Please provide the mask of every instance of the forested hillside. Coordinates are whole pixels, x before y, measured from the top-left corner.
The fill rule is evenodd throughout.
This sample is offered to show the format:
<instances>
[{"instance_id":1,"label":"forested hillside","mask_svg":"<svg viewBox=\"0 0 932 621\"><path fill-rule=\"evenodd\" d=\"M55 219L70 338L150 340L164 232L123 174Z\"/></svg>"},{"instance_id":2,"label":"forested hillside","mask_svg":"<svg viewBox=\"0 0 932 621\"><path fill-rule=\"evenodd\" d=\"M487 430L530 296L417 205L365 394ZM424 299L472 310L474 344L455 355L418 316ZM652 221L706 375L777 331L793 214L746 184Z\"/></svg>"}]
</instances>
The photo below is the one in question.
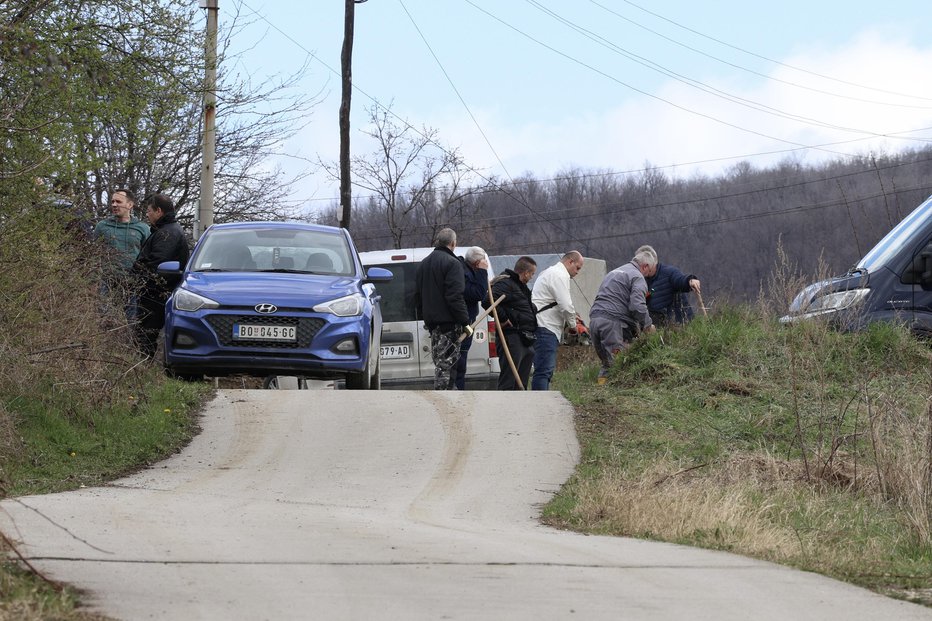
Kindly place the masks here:
<instances>
[{"instance_id":1,"label":"forested hillside","mask_svg":"<svg viewBox=\"0 0 932 621\"><path fill-rule=\"evenodd\" d=\"M864 157L807 166L788 160L772 168L758 169L743 161L718 177L694 176L686 180L654 167L628 174L573 169L547 181L526 177L515 182L462 192L451 198L438 191L434 202L408 212L410 231L399 246L429 245L432 232L445 223L457 229L461 245L481 245L491 254L559 252L579 248L585 255L605 259L611 268L629 259L640 244L654 245L662 261L694 273L703 280L704 302L754 300L770 278L778 259L778 244L782 246L791 263L804 275L817 273L821 259L829 273L845 272L896 223L932 193L932 148L889 155ZM352 232L362 250L392 248L391 225L377 202L359 206Z\"/></svg>"}]
</instances>

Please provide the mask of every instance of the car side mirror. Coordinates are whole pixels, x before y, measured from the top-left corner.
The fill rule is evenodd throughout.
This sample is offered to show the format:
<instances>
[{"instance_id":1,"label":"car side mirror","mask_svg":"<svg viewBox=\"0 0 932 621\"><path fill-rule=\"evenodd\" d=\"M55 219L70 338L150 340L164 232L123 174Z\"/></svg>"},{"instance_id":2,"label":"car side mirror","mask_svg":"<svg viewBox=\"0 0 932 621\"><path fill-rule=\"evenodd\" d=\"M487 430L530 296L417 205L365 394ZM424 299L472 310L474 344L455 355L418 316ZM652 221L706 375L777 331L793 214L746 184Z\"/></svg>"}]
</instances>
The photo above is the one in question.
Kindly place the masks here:
<instances>
[{"instance_id":1,"label":"car side mirror","mask_svg":"<svg viewBox=\"0 0 932 621\"><path fill-rule=\"evenodd\" d=\"M176 261L169 261L160 263L157 267L157 273L165 275L176 275L176 276L181 274L181 269L180 262Z\"/></svg>"},{"instance_id":2,"label":"car side mirror","mask_svg":"<svg viewBox=\"0 0 932 621\"><path fill-rule=\"evenodd\" d=\"M364 282L369 283L388 282L393 279L393 273L387 269L379 267L371 267L366 270Z\"/></svg>"}]
</instances>

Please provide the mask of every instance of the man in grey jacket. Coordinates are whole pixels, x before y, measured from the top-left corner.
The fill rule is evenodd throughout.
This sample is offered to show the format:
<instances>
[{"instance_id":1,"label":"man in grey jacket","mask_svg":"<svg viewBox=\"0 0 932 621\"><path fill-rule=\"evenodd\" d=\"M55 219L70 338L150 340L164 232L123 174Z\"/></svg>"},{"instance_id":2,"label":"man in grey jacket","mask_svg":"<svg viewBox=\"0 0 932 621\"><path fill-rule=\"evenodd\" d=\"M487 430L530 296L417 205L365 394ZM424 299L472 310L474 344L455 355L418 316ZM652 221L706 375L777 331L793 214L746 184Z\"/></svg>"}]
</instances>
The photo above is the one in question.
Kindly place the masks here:
<instances>
[{"instance_id":1,"label":"man in grey jacket","mask_svg":"<svg viewBox=\"0 0 932 621\"><path fill-rule=\"evenodd\" d=\"M609 272L602 281L590 311L590 331L593 344L601 362L597 383L604 384L617 354L642 332L651 332L655 330L648 311L646 278L653 275L657 266L657 255L640 248L631 261Z\"/></svg>"}]
</instances>

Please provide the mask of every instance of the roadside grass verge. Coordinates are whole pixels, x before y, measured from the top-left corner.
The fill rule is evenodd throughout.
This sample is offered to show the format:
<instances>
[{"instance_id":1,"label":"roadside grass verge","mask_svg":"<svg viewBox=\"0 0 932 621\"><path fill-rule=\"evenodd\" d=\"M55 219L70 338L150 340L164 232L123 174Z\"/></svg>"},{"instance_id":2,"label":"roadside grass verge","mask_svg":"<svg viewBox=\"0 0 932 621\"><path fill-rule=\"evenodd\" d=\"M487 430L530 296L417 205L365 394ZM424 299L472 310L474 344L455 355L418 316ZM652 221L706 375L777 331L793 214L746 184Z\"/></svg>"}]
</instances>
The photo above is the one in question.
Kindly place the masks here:
<instances>
[{"instance_id":1,"label":"roadside grass verge","mask_svg":"<svg viewBox=\"0 0 932 621\"><path fill-rule=\"evenodd\" d=\"M6 221L0 229L0 265L0 387L0 498L61 491L101 484L178 452L197 433L196 412L213 390L207 384L191 384L165 379L159 364L145 363L131 345L130 332L122 313L122 301L100 298L99 275L108 258L94 242L54 226L56 214L33 209ZM0 619L81 621L105 619L80 609L80 594L31 571L27 562L17 562L15 530L0 539Z\"/></svg>"},{"instance_id":2,"label":"roadside grass verge","mask_svg":"<svg viewBox=\"0 0 932 621\"><path fill-rule=\"evenodd\" d=\"M784 326L757 309L736 308L640 339L618 359L608 385L596 386L597 359L590 348L563 348L555 384L576 407L582 458L575 476L544 510L545 520L552 525L598 534L638 537L729 551L828 575L898 597L932 606L932 352L900 326L879 323L863 333L841 334L818 322Z\"/></svg>"},{"instance_id":3,"label":"roadside grass verge","mask_svg":"<svg viewBox=\"0 0 932 621\"><path fill-rule=\"evenodd\" d=\"M33 394L4 399L0 404L0 419L6 420L6 445L0 465L4 496L15 496L62 491L101 484L172 455L185 446L197 431L196 413L212 391L208 385L187 383L165 379L158 367L145 367L128 382L112 389L106 402L90 407L76 406L74 396L40 386ZM0 552L6 560L0 564L0 621L7 619L27 620L54 619L64 621L98 621L106 618L82 610L80 592L51 581L14 560L16 556L8 541L0 541Z\"/></svg>"},{"instance_id":4,"label":"roadside grass verge","mask_svg":"<svg viewBox=\"0 0 932 621\"><path fill-rule=\"evenodd\" d=\"M194 415L208 392L206 385L162 380L159 368L148 368L138 376L136 386L119 386L112 391L109 401L93 409L75 409L67 394L60 395L50 390L37 392L53 398L20 396L0 405L15 421L19 444L13 458L4 460L2 469L6 495L17 496L55 492L101 484L169 456L189 441L197 431Z\"/></svg>"}]
</instances>

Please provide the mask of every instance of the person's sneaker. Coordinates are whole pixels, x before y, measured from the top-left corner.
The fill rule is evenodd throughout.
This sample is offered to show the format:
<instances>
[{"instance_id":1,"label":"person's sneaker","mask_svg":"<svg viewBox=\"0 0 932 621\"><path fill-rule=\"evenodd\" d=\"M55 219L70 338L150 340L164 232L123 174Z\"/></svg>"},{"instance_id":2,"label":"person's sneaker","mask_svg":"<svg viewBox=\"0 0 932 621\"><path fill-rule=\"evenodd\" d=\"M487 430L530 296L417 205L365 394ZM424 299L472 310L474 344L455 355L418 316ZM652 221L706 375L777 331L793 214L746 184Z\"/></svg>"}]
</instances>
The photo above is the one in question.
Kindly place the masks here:
<instances>
[{"instance_id":1,"label":"person's sneaker","mask_svg":"<svg viewBox=\"0 0 932 621\"><path fill-rule=\"evenodd\" d=\"M597 378L597 384L600 385L605 385L607 381L607 377L601 376Z\"/></svg>"}]
</instances>

